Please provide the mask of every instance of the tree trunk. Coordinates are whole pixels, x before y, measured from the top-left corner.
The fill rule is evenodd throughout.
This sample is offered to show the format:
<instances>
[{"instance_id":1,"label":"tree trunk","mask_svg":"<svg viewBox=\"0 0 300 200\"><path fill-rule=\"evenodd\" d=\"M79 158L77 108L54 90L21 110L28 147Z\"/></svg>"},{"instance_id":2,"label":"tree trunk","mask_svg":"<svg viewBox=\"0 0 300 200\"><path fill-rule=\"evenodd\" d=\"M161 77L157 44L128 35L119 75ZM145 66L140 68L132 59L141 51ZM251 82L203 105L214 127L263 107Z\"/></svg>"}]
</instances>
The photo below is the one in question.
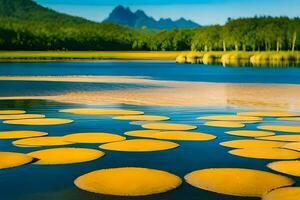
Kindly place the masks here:
<instances>
[{"instance_id":1,"label":"tree trunk","mask_svg":"<svg viewBox=\"0 0 300 200\"><path fill-rule=\"evenodd\" d=\"M295 50L296 41L297 37L297 32L295 31L293 35L292 49L292 52L296 51Z\"/></svg>"},{"instance_id":2,"label":"tree trunk","mask_svg":"<svg viewBox=\"0 0 300 200\"><path fill-rule=\"evenodd\" d=\"M227 42L223 41L223 51L226 52L226 43Z\"/></svg>"},{"instance_id":3,"label":"tree trunk","mask_svg":"<svg viewBox=\"0 0 300 200\"><path fill-rule=\"evenodd\" d=\"M208 51L208 46L206 45L205 44L204 51Z\"/></svg>"},{"instance_id":4,"label":"tree trunk","mask_svg":"<svg viewBox=\"0 0 300 200\"><path fill-rule=\"evenodd\" d=\"M238 44L235 44L235 50L238 51L239 51L239 49Z\"/></svg>"},{"instance_id":5,"label":"tree trunk","mask_svg":"<svg viewBox=\"0 0 300 200\"><path fill-rule=\"evenodd\" d=\"M279 52L280 48L280 43L277 39L276 47L276 51Z\"/></svg>"}]
</instances>

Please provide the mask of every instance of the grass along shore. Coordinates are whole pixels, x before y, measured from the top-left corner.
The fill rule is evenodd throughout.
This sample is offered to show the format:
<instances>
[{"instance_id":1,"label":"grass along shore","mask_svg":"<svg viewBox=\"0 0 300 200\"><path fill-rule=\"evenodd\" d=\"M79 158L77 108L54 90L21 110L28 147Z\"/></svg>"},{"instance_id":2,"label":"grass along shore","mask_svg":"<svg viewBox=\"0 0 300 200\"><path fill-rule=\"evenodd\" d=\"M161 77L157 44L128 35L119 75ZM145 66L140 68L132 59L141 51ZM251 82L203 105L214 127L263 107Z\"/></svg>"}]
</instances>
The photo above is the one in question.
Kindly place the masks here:
<instances>
[{"instance_id":1,"label":"grass along shore","mask_svg":"<svg viewBox=\"0 0 300 200\"><path fill-rule=\"evenodd\" d=\"M279 66L283 67L296 66L300 66L300 51L291 52L287 51L275 52L277 51L259 52L229 51L192 52L188 51L181 52L179 51L0 51L0 62L31 62L54 61L65 61L88 60L163 60L176 61L178 63L203 64L213 64L217 63L226 66L272 66L274 67Z\"/></svg>"},{"instance_id":2,"label":"grass along shore","mask_svg":"<svg viewBox=\"0 0 300 200\"><path fill-rule=\"evenodd\" d=\"M157 52L151 51L0 51L0 62L19 61L29 62L32 61L55 61L66 60L64 61L73 60L173 60L175 61L178 56L183 52L170 51L166 52L158 51Z\"/></svg>"},{"instance_id":3,"label":"grass along shore","mask_svg":"<svg viewBox=\"0 0 300 200\"><path fill-rule=\"evenodd\" d=\"M276 52L278 51L258 52L252 52L234 51L228 52L214 51L209 52L185 52L181 54L176 58L176 62L179 63L202 64L206 64L219 63L224 65L224 66L228 65L237 66L294 66L300 66L300 51L290 52L286 51Z\"/></svg>"}]
</instances>

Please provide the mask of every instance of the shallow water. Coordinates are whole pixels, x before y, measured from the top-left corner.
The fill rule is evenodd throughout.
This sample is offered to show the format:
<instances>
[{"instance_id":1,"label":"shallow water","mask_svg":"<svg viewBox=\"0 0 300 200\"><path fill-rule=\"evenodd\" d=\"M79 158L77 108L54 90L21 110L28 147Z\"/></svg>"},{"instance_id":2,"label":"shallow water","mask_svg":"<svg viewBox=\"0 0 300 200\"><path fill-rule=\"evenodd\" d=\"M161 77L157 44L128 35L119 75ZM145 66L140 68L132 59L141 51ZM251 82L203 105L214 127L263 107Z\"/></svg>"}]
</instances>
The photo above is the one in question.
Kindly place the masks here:
<instances>
[{"instance_id":1,"label":"shallow water","mask_svg":"<svg viewBox=\"0 0 300 200\"><path fill-rule=\"evenodd\" d=\"M111 108L130 109L142 111L148 114L171 116L170 122L184 123L198 126L198 131L212 134L218 136L215 140L203 142L195 142L179 141L180 147L165 151L142 153L115 152L104 150L105 156L95 161L76 164L43 166L31 164L15 168L0 170L0 186L1 190L0 199L9 200L36 200L40 199L77 200L95 200L99 199L112 200L129 200L133 199L146 200L180 200L184 199L195 200L235 200L260 199L258 198L246 198L223 195L195 188L184 182L178 189L166 193L142 197L119 197L93 194L76 188L73 183L74 179L81 175L91 171L105 168L126 167L143 167L164 170L175 174L181 177L194 170L221 167L232 167L256 169L273 172L265 166L272 161L238 157L227 153L230 149L219 145L220 142L236 139L243 139L243 137L228 135L223 132L237 129L208 127L203 125L203 121L195 119L200 116L218 114L234 114L245 109L226 107L176 107L123 105L98 106L69 104L36 100L1 100L0 109L23 109L30 113L44 114L49 117L55 117L73 119L74 123L64 125L46 126L33 126L12 125L0 123L0 130L32 130L48 132L52 136L56 136L80 132L108 132L122 135L126 131L142 129L139 125L133 125L126 121L113 120L110 116L94 116L74 115L66 113L58 113L60 109L85 107L100 108ZM171 80L224 82L235 82L292 83L300 83L300 74L298 69L261 69L209 67L198 65L180 65L169 63L122 63L118 62L108 63L32 63L0 64L0 75L127 75L150 76L156 79ZM84 90L89 88L93 90L122 89L129 87L145 87L143 86L115 84L92 84L64 83L14 82L16 81L6 82L0 81L0 87L1 96L6 96L8 89L13 87L16 93L36 95L49 88L51 92L63 92L71 90ZM0 151L13 151L25 153L45 148L22 148L13 146L10 140L0 140ZM73 144L68 146L85 147L97 149L98 145ZM266 118L262 124L279 123L275 118ZM256 129L257 124L248 124L244 129ZM297 124L296 122L280 121L280 124ZM291 177L298 182L296 186L300 186L300 178ZM268 73L268 78L263 77Z\"/></svg>"}]
</instances>

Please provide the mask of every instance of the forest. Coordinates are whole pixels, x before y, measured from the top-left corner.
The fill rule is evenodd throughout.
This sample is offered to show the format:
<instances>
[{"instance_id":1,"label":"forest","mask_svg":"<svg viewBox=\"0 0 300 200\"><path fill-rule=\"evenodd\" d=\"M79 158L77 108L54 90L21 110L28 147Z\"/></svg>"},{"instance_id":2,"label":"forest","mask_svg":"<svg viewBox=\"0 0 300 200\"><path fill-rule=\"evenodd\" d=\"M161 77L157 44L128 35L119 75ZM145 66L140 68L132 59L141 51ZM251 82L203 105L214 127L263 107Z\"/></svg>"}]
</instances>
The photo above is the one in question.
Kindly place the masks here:
<instances>
[{"instance_id":1,"label":"forest","mask_svg":"<svg viewBox=\"0 0 300 200\"><path fill-rule=\"evenodd\" d=\"M36 4L31 1L25 0L16 0L16 2L22 3L22 10L16 8L19 4L4 6L13 1L1 0L3 1L0 7L0 50L56 50L60 51L83 50L120 50L173 51L230 51L234 50L253 51L291 51L300 50L300 18L276 17L259 17L235 19L229 19L225 25L213 25L190 29L178 29L159 31L159 32L147 29L133 29L114 24L93 22L78 17L74 17L63 14L57 13L46 8L41 8ZM24 2L28 4L24 6Z\"/></svg>"}]
</instances>

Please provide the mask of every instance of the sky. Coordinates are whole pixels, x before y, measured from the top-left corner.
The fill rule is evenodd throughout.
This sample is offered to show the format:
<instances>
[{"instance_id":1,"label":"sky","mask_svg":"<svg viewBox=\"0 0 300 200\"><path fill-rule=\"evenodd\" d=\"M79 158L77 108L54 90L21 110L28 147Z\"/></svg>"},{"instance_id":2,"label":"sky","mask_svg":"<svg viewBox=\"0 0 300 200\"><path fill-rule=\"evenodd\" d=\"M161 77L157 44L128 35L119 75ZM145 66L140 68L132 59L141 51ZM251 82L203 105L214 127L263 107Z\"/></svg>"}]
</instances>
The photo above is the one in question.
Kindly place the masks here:
<instances>
[{"instance_id":1,"label":"sky","mask_svg":"<svg viewBox=\"0 0 300 200\"><path fill-rule=\"evenodd\" d=\"M249 17L265 15L272 16L279 16L300 17L300 0L34 0L38 3L49 8L51 8L60 12L83 17L95 21L102 21L107 17L114 7L121 5L128 7L132 10L142 9L150 16L154 17L155 19L164 18L170 18L174 20L183 17L187 19L190 19L202 25L219 24L224 24L228 18Z\"/></svg>"}]
</instances>

